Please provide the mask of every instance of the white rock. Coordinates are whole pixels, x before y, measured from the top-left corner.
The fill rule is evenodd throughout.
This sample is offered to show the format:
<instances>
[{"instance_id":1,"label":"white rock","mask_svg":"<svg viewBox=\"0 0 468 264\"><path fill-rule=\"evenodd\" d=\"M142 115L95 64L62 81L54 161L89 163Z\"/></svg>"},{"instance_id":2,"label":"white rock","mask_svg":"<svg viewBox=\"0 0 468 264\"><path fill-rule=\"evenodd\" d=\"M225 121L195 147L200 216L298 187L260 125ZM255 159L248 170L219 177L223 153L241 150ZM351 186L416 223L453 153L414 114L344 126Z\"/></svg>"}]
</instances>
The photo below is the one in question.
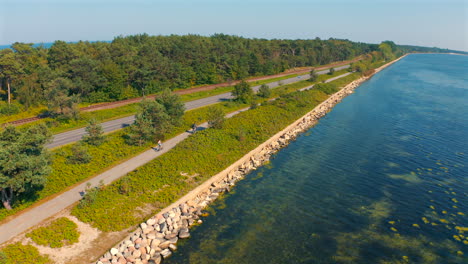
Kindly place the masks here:
<instances>
[{"instance_id":1,"label":"white rock","mask_svg":"<svg viewBox=\"0 0 468 264\"><path fill-rule=\"evenodd\" d=\"M147 220L146 224L149 226L151 226L155 224L156 222L157 221L153 218L151 218Z\"/></svg>"},{"instance_id":2,"label":"white rock","mask_svg":"<svg viewBox=\"0 0 468 264\"><path fill-rule=\"evenodd\" d=\"M118 249L114 248L111 248L110 251L111 255L115 255L119 252Z\"/></svg>"}]
</instances>

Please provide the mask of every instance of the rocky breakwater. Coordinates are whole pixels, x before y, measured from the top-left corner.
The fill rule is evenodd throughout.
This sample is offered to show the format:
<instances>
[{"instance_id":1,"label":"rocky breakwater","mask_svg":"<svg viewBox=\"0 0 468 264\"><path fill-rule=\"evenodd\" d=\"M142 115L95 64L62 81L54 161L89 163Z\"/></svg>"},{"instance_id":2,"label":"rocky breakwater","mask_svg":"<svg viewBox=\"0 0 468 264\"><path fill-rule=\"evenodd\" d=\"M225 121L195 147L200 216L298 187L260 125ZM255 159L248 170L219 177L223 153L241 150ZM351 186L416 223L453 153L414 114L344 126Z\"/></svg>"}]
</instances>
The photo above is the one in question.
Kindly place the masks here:
<instances>
[{"instance_id":1,"label":"rocky breakwater","mask_svg":"<svg viewBox=\"0 0 468 264\"><path fill-rule=\"evenodd\" d=\"M203 209L224 192L229 192L232 186L250 172L268 162L271 156L282 148L286 146L300 134L306 131L345 97L354 92L352 91L371 76L360 78L350 83L317 106L311 111L280 132L275 135L239 160L192 191L145 222L140 224L139 228L119 244L111 249L98 260L95 264L108 264L112 263L127 264L136 264L159 263L165 258L169 257L177 249L176 245L179 239L184 239L190 237L189 228L195 224L202 224L201 218L204 214ZM382 66L379 70L389 65Z\"/></svg>"}]
</instances>

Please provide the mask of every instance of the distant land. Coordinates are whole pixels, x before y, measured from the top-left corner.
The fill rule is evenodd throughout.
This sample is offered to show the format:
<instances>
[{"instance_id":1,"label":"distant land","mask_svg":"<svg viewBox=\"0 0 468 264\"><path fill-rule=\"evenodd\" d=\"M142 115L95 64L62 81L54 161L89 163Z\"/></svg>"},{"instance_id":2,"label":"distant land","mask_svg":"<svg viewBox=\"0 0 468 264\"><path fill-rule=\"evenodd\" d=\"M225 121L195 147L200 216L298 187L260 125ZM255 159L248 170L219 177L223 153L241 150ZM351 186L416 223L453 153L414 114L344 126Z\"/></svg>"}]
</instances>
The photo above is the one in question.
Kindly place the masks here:
<instances>
[{"instance_id":1,"label":"distant land","mask_svg":"<svg viewBox=\"0 0 468 264\"><path fill-rule=\"evenodd\" d=\"M412 45L398 45L400 46L413 51L416 52L421 52L426 53L430 52L439 53L454 53L468 55L468 51L462 51L456 50L446 49L435 47L418 46ZM49 42L45 43L37 43L33 44L33 47L38 47L42 45L45 48L49 48L55 43L53 42ZM72 44L80 42L87 42L91 43L100 42L112 43L112 41L104 40L102 41L75 41L65 42L71 44ZM0 50L8 48L11 48L12 44L8 45L0 45Z\"/></svg>"}]
</instances>

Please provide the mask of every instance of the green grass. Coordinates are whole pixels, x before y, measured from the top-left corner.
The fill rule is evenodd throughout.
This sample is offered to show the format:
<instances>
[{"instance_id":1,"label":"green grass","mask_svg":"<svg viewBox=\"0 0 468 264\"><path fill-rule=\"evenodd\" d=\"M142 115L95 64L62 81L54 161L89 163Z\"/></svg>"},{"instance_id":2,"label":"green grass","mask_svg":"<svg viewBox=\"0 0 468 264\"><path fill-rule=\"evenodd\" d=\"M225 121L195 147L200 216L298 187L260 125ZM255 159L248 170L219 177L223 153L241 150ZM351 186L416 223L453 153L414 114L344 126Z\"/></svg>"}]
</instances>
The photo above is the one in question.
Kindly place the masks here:
<instances>
[{"instance_id":1,"label":"green grass","mask_svg":"<svg viewBox=\"0 0 468 264\"><path fill-rule=\"evenodd\" d=\"M72 214L84 222L89 223L103 231L113 231L122 230L136 225L143 220L171 203L218 172L222 170L240 158L254 148L326 99L328 95L322 91L313 89L309 91L289 93L274 101L266 103L259 107L237 115L225 121L224 129L208 129L200 132L178 144L174 149L132 172L98 192L94 202L84 206L73 207ZM119 215L119 217L109 217L113 215Z\"/></svg>"},{"instance_id":2,"label":"green grass","mask_svg":"<svg viewBox=\"0 0 468 264\"><path fill-rule=\"evenodd\" d=\"M142 146L127 145L124 136L128 133L128 129L124 129L107 135L106 140L102 145L98 146L87 145L88 153L93 157L89 163L83 164L68 164L67 157L71 155L71 149L74 144L63 146L52 151L53 158L52 167L53 172L48 176L47 181L43 188L34 194L19 196L15 202L13 210L7 210L4 208L0 208L0 221L11 215L32 205L38 201L60 192L73 185L96 175L138 154L155 144L150 142ZM186 112L180 125L176 127L164 137L170 138L189 129L192 123L203 123L207 115L208 107L203 107ZM221 104L225 112L230 112L247 106L245 105L229 102Z\"/></svg>"},{"instance_id":3,"label":"green grass","mask_svg":"<svg viewBox=\"0 0 468 264\"><path fill-rule=\"evenodd\" d=\"M27 118L36 116L44 113L47 111L47 107L43 106L39 107L33 107L16 114L10 115L0 115L0 124L1 124Z\"/></svg>"},{"instance_id":4,"label":"green grass","mask_svg":"<svg viewBox=\"0 0 468 264\"><path fill-rule=\"evenodd\" d=\"M61 217L46 226L37 228L31 232L26 234L26 236L32 239L35 243L39 245L48 246L52 248L58 248L62 247L66 245L71 245L78 242L80 234L77 229L78 226L72 221L65 217Z\"/></svg>"},{"instance_id":5,"label":"green grass","mask_svg":"<svg viewBox=\"0 0 468 264\"><path fill-rule=\"evenodd\" d=\"M0 207L0 221L7 217L31 206L38 201L60 192L71 186L94 176L132 157L154 145L154 143L149 143L142 146L131 146L125 143L124 137L128 132L127 128L109 134L105 143L98 147L94 146L88 146L88 151L93 158L90 163L82 164L68 164L67 157L71 155L71 149L73 145L69 145L58 148L52 151L53 155L52 172L48 177L47 181L44 187L33 195L25 195L18 197L14 204L14 208L10 211ZM186 112L180 125L176 127L164 137L170 138L189 129L191 124L195 123L199 124L205 122L209 107L202 107ZM305 81L301 81L292 84L286 85L272 89L272 93L271 98L281 96L312 84L311 82ZM112 110L120 110L119 113L124 113L132 106L128 105L123 107L119 108L86 113L84 114L99 114L101 118L107 117L112 114ZM249 105L226 102L221 104L226 113L247 107ZM332 82L334 83L342 83L340 79ZM347 79L352 78L347 75ZM327 76L330 78L334 76Z\"/></svg>"},{"instance_id":6,"label":"green grass","mask_svg":"<svg viewBox=\"0 0 468 264\"><path fill-rule=\"evenodd\" d=\"M196 100L212 96L225 93L227 92L231 92L234 88L234 86L228 86L224 87L219 87L212 90L206 91L195 92L195 93L181 95L181 99L185 102Z\"/></svg>"},{"instance_id":7,"label":"green grass","mask_svg":"<svg viewBox=\"0 0 468 264\"><path fill-rule=\"evenodd\" d=\"M300 75L296 74L290 74L292 75L288 75L280 77L272 78L263 80L253 81L248 81L249 85L254 86L260 85L268 83L271 83L287 79L292 78Z\"/></svg>"},{"instance_id":8,"label":"green grass","mask_svg":"<svg viewBox=\"0 0 468 264\"><path fill-rule=\"evenodd\" d=\"M0 264L30 264L32 263L37 264L47 264L52 263L47 255L41 255L36 247L29 245L22 245L20 242L8 245L2 249L1 248L0 255Z\"/></svg>"}]
</instances>

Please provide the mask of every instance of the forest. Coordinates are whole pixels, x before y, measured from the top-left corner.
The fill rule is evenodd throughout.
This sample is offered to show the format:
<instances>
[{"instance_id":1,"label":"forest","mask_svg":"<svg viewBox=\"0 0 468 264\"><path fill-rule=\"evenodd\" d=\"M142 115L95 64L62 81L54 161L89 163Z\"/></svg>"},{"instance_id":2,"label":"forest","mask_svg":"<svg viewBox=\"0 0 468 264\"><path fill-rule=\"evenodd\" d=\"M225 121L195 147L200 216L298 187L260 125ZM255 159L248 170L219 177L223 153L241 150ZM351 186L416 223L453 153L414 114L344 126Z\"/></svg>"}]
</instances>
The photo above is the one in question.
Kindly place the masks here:
<instances>
[{"instance_id":1,"label":"forest","mask_svg":"<svg viewBox=\"0 0 468 264\"><path fill-rule=\"evenodd\" d=\"M277 73L296 67L323 65L331 62L344 60L379 50L379 45L362 43L336 39L323 40L319 39L306 40L252 39L221 34L213 35L209 37L194 35L151 36L144 34L116 38L110 42L87 42L67 43L63 41L56 41L48 48L27 43L14 43L11 48L0 50L0 114L12 114L27 108L42 105L63 109L74 103L80 102L91 103L115 101L159 92L167 88L172 90L242 79L253 76L268 75Z\"/></svg>"}]
</instances>

